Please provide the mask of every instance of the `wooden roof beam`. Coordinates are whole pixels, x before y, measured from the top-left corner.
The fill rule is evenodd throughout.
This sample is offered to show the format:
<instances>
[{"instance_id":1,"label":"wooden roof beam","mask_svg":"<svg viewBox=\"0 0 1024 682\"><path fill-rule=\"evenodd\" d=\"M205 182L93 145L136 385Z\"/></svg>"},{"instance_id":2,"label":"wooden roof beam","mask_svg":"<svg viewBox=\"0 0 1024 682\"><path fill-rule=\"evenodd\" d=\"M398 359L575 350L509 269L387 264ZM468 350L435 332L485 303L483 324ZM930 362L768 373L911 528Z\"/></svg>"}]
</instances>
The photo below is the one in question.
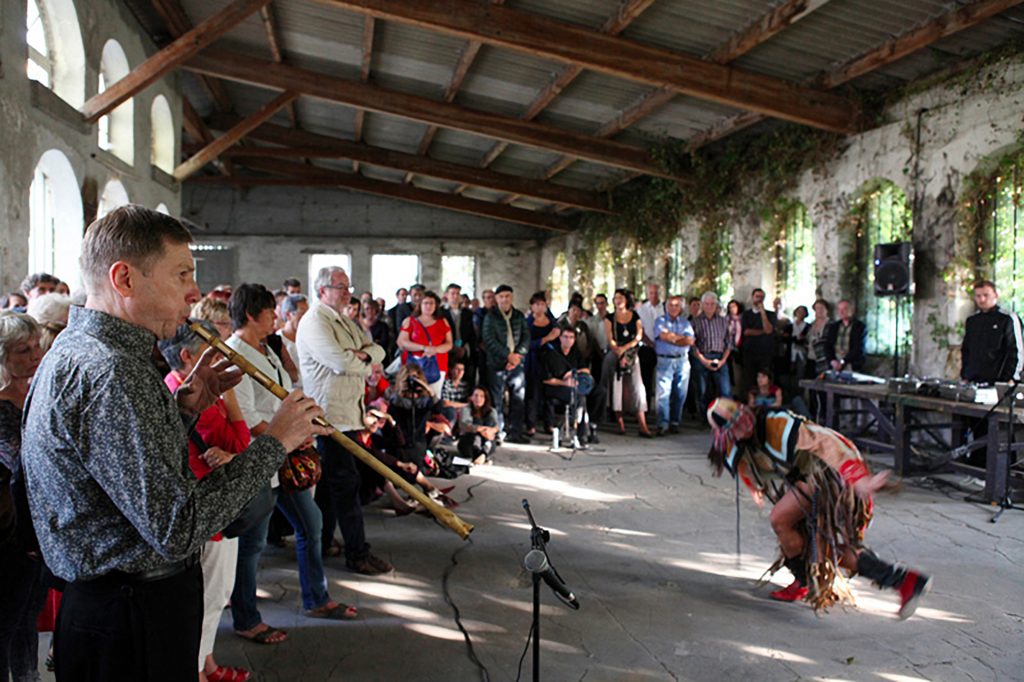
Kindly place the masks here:
<instances>
[{"instance_id":1,"label":"wooden roof beam","mask_svg":"<svg viewBox=\"0 0 1024 682\"><path fill-rule=\"evenodd\" d=\"M248 16L267 4L271 0L237 0L202 22L144 61L125 76L85 102L82 108L83 117L92 124L125 101L164 76L235 26Z\"/></svg>"},{"instance_id":2,"label":"wooden roof beam","mask_svg":"<svg viewBox=\"0 0 1024 682\"><path fill-rule=\"evenodd\" d=\"M186 33L193 28L192 24L180 3L179 0L151 0L154 10L160 15L172 38L177 38ZM217 109L224 112L231 111L233 107L230 97L222 83L218 80L204 76L199 76L199 82L201 87L206 90Z\"/></svg>"},{"instance_id":3,"label":"wooden roof beam","mask_svg":"<svg viewBox=\"0 0 1024 682\"><path fill-rule=\"evenodd\" d=\"M372 111L437 125L538 148L571 154L597 163L657 176L668 177L643 148L560 129L550 126L471 109L281 64L263 61L235 53L212 48L190 59L183 68L206 74L279 90L293 90L301 94Z\"/></svg>"},{"instance_id":4,"label":"wooden roof beam","mask_svg":"<svg viewBox=\"0 0 1024 682\"><path fill-rule=\"evenodd\" d=\"M257 111L240 122L220 137L212 141L201 150L178 166L173 173L176 180L183 181L199 171L203 166L217 158L227 149L243 138L247 134L268 120L281 109L296 99L298 94L287 90L276 97Z\"/></svg>"},{"instance_id":5,"label":"wooden roof beam","mask_svg":"<svg viewBox=\"0 0 1024 682\"><path fill-rule=\"evenodd\" d=\"M525 120L532 120L537 116L573 81L582 73L583 68L570 64L554 75L550 83L540 91L521 116ZM617 35L623 31L652 4L655 0L622 0L615 14L610 17L601 28L601 32L610 35ZM486 153L481 162L481 166L487 167L503 153L508 146L506 142L499 142Z\"/></svg>"},{"instance_id":6,"label":"wooden roof beam","mask_svg":"<svg viewBox=\"0 0 1024 682\"><path fill-rule=\"evenodd\" d=\"M366 16L364 20L364 26L362 38L362 58L360 70L360 82L368 84L372 60L375 29L375 19L371 16ZM354 124L354 140L358 142L362 141L366 111L358 108L355 113ZM359 162L353 161L353 171L359 171Z\"/></svg>"},{"instance_id":7,"label":"wooden roof beam","mask_svg":"<svg viewBox=\"0 0 1024 682\"><path fill-rule=\"evenodd\" d=\"M740 57L825 4L829 0L787 0L764 14L736 33L704 58L710 61L724 65ZM594 134L598 137L612 137L671 102L678 93L672 88L660 88L646 93L612 119L607 122ZM549 179L574 163L575 159L566 155L545 168L544 177ZM746 112L738 116L749 118L753 115ZM765 116L758 114L758 120L762 120Z\"/></svg>"},{"instance_id":8,"label":"wooden roof beam","mask_svg":"<svg viewBox=\"0 0 1024 682\"><path fill-rule=\"evenodd\" d=\"M565 233L571 231L570 224L562 217L547 213L542 213L420 188L414 186L365 178L357 174L340 172L301 164L269 160L249 159L248 165L261 170L278 173L287 177L236 176L231 178L212 176L198 176L189 181L199 184L236 186L241 187L270 186L336 187L485 217L503 221L521 224L547 231Z\"/></svg>"},{"instance_id":9,"label":"wooden roof beam","mask_svg":"<svg viewBox=\"0 0 1024 682\"><path fill-rule=\"evenodd\" d=\"M284 63L284 54L281 48L276 22L271 7L268 5L259 10L273 60L277 63ZM298 127L298 118L295 100L288 104L286 108L292 127Z\"/></svg>"},{"instance_id":10,"label":"wooden roof beam","mask_svg":"<svg viewBox=\"0 0 1024 682\"><path fill-rule=\"evenodd\" d=\"M480 3L473 0L317 0L322 3L465 38L547 59L560 61L621 78L673 89L683 94L836 132L851 133L859 127L859 108L852 102L832 94L772 77L752 73L713 63L694 57L600 33L574 25L504 7Z\"/></svg>"},{"instance_id":11,"label":"wooden roof beam","mask_svg":"<svg viewBox=\"0 0 1024 682\"><path fill-rule=\"evenodd\" d=\"M183 114L183 126L187 134L200 145L204 146L213 141L214 137L188 98L183 96L182 100ZM232 169L230 161L215 159L213 164L221 174L228 176L232 174ZM186 145L182 145L183 150Z\"/></svg>"},{"instance_id":12,"label":"wooden roof beam","mask_svg":"<svg viewBox=\"0 0 1024 682\"><path fill-rule=\"evenodd\" d=\"M248 135L248 139L283 146L279 147L236 147L225 150L225 156L235 159L264 158L289 159L301 158L346 159L371 165L452 182L458 182L496 191L512 193L592 211L612 213L604 196L593 192L522 177L367 145L337 138L303 131L295 131L267 123L254 130ZM221 117L213 122L219 127L229 128L237 124L235 117Z\"/></svg>"}]
</instances>

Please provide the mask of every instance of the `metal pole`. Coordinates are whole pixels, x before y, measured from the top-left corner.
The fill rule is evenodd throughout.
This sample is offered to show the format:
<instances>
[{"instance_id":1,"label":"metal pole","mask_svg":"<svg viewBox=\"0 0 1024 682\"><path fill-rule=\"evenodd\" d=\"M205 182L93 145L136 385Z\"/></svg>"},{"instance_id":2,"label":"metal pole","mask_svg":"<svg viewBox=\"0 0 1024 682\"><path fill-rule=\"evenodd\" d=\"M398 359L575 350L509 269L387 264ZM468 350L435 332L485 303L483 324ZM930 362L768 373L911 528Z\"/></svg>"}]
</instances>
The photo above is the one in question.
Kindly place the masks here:
<instances>
[{"instance_id":1,"label":"metal pole","mask_svg":"<svg viewBox=\"0 0 1024 682\"><path fill-rule=\"evenodd\" d=\"M532 651L533 682L539 682L540 678L540 635L539 631L540 623L540 575L536 573L532 574L533 588L533 653Z\"/></svg>"}]
</instances>

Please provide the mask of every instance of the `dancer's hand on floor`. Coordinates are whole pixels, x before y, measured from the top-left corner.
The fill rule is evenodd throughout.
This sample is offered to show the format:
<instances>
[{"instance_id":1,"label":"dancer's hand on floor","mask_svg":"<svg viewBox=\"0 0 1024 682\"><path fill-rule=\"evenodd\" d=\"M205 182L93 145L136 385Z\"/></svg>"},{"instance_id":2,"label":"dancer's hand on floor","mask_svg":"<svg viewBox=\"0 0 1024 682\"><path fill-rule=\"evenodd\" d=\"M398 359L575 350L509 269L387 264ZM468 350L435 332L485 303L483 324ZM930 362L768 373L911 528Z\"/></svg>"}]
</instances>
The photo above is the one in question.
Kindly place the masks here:
<instances>
[{"instance_id":1,"label":"dancer's hand on floor","mask_svg":"<svg viewBox=\"0 0 1024 682\"><path fill-rule=\"evenodd\" d=\"M863 498L868 498L883 487L890 474L890 470L884 470L873 475L862 478L855 482L852 487L857 496Z\"/></svg>"}]
</instances>

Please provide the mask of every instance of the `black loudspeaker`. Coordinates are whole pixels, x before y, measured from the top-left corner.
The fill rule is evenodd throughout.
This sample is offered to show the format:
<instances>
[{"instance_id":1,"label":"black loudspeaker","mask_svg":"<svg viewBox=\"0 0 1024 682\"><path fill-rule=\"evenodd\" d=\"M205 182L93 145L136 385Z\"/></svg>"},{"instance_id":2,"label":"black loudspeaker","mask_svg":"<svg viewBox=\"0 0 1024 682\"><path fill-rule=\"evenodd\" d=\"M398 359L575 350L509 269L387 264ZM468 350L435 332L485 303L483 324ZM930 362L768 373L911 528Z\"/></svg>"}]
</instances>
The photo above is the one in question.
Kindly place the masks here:
<instances>
[{"instance_id":1,"label":"black loudspeaker","mask_svg":"<svg viewBox=\"0 0 1024 682\"><path fill-rule=\"evenodd\" d=\"M891 296L909 294L911 289L911 257L912 251L910 242L894 242L896 243L879 244L874 247L874 291L876 296Z\"/></svg>"}]
</instances>

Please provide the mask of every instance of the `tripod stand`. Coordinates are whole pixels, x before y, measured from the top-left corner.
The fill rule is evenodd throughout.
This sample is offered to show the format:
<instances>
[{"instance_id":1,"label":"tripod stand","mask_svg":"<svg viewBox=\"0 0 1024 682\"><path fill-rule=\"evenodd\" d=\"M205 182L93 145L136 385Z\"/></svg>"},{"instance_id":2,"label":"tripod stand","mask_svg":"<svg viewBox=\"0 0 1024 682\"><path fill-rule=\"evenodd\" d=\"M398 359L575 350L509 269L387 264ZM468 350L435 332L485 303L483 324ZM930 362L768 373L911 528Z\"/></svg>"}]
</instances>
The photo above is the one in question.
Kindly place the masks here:
<instances>
[{"instance_id":1,"label":"tripod stand","mask_svg":"<svg viewBox=\"0 0 1024 682\"><path fill-rule=\"evenodd\" d=\"M582 396L579 393L578 370L573 369L571 373L571 379L569 383L569 400L564 408L564 415L561 427L554 427L552 445L549 451L560 456L567 461L571 461L578 450L587 451L591 449L587 444L580 441L578 431L582 407L579 403ZM562 447L562 443L567 443L568 447ZM568 450L568 457L562 453ZM585 435L589 438L589 432Z\"/></svg>"}]
</instances>

